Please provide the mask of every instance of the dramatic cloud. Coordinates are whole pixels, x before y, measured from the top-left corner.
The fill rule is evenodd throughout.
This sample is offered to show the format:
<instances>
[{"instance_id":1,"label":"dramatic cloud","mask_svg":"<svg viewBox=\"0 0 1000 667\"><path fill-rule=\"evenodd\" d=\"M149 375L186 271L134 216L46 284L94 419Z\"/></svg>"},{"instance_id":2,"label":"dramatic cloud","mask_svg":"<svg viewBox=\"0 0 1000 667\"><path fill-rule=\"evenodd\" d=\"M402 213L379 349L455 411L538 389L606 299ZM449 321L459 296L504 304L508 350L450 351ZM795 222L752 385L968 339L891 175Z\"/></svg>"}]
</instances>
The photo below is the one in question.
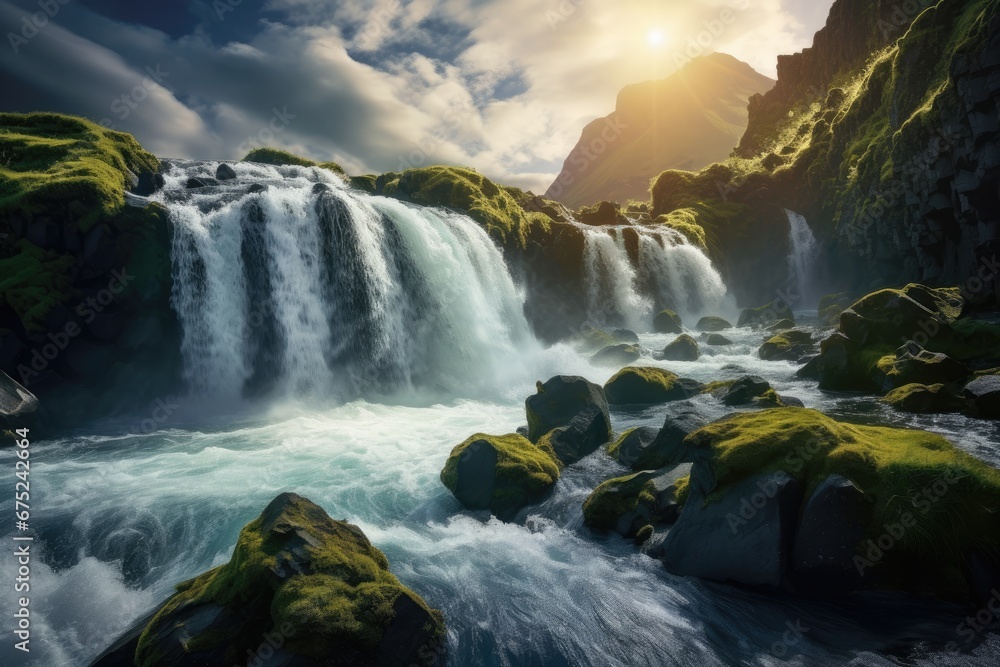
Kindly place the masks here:
<instances>
[{"instance_id":1,"label":"dramatic cloud","mask_svg":"<svg viewBox=\"0 0 1000 667\"><path fill-rule=\"evenodd\" d=\"M629 83L667 76L692 57L718 51L730 53L773 77L776 55L807 47L832 2L807 3L803 0L704 0L686 3L637 0L603 3L593 0L194 0L183 10L102 0L0 0L0 21L6 40L0 47L0 77L8 110L46 109L80 114L132 133L158 156L232 160L257 143L276 145L323 160L338 160L353 173L380 172L441 162L470 165L503 182L544 191L588 121L612 111L618 90Z\"/></svg>"}]
</instances>

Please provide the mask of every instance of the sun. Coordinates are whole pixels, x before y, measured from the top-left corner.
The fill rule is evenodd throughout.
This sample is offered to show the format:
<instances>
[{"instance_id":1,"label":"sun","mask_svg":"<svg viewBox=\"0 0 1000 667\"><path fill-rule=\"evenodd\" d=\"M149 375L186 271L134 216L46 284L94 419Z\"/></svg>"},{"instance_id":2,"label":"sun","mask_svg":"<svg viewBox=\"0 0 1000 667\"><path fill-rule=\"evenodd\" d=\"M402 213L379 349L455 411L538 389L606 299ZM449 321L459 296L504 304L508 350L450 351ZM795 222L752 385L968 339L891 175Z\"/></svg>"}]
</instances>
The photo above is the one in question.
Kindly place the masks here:
<instances>
[{"instance_id":1,"label":"sun","mask_svg":"<svg viewBox=\"0 0 1000 667\"><path fill-rule=\"evenodd\" d=\"M648 32L647 39L649 46L656 48L663 46L665 44L667 37L665 33L662 29L653 29Z\"/></svg>"}]
</instances>

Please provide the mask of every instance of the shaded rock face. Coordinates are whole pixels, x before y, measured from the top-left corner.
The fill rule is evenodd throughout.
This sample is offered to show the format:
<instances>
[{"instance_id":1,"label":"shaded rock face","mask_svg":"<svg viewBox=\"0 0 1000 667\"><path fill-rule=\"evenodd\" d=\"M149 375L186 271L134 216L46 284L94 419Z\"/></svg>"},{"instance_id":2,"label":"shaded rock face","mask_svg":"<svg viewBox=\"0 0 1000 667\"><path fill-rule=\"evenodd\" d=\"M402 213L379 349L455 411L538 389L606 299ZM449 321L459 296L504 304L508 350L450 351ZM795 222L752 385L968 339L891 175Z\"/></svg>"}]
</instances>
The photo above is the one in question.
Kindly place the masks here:
<instances>
[{"instance_id":1,"label":"shaded rock face","mask_svg":"<svg viewBox=\"0 0 1000 667\"><path fill-rule=\"evenodd\" d=\"M831 593L859 587L861 577L854 562L855 553L864 536L864 526L868 525L870 509L863 492L848 479L840 475L832 475L821 482L803 507L794 539L792 566L793 578L797 586L810 591Z\"/></svg>"},{"instance_id":2,"label":"shaded rock face","mask_svg":"<svg viewBox=\"0 0 1000 667\"><path fill-rule=\"evenodd\" d=\"M964 406L964 401L943 384L923 385L925 384L911 383L895 389L885 396L884 401L898 410L905 412L919 414L939 414L960 411Z\"/></svg>"},{"instance_id":3,"label":"shaded rock face","mask_svg":"<svg viewBox=\"0 0 1000 667\"><path fill-rule=\"evenodd\" d=\"M637 345L631 344L621 344L610 346L603 349L591 357L591 362L597 365L620 367L637 361L641 356L642 349Z\"/></svg>"},{"instance_id":4,"label":"shaded rock face","mask_svg":"<svg viewBox=\"0 0 1000 667\"><path fill-rule=\"evenodd\" d=\"M556 429L564 428L553 444L561 461L567 465L592 452L610 440L612 431L608 403L603 388L580 377L570 376L557 376L539 386L539 392L525 400L530 441L537 444L545 435ZM560 447L564 453L559 454Z\"/></svg>"},{"instance_id":5,"label":"shaded rock face","mask_svg":"<svg viewBox=\"0 0 1000 667\"><path fill-rule=\"evenodd\" d=\"M13 430L32 427L36 425L39 416L40 406L38 400L34 395L3 372L0 372L0 428Z\"/></svg>"},{"instance_id":6,"label":"shaded rock face","mask_svg":"<svg viewBox=\"0 0 1000 667\"><path fill-rule=\"evenodd\" d=\"M178 593L165 602L147 625L133 630L93 664L98 667L126 664L130 647L134 649L134 663L150 667L162 665L195 666L229 664L268 645L274 663L305 666L333 664L387 667L412 664L430 667L444 664L444 624L441 614L428 608L422 599L404 586L388 571L388 562L356 526L332 520L321 508L296 494L284 493L271 502L260 517L243 528L232 561L178 586ZM128 639L141 631L138 640Z\"/></svg>"},{"instance_id":7,"label":"shaded rock face","mask_svg":"<svg viewBox=\"0 0 1000 667\"><path fill-rule=\"evenodd\" d=\"M675 312L668 310L664 310L657 314L654 319L654 329L657 333L682 334L683 332L682 320Z\"/></svg>"},{"instance_id":8,"label":"shaded rock face","mask_svg":"<svg viewBox=\"0 0 1000 667\"><path fill-rule=\"evenodd\" d=\"M675 523L679 514L679 506L677 500L677 486L680 479L690 474L692 465L686 464L654 470L647 470L623 477L610 480L602 484L588 497L583 506L585 523L591 528L616 532L627 538L635 537L644 526Z\"/></svg>"},{"instance_id":9,"label":"shaded rock face","mask_svg":"<svg viewBox=\"0 0 1000 667\"><path fill-rule=\"evenodd\" d=\"M970 383L964 388L963 395L972 402L972 408L976 416L987 419L1000 420L1000 376L994 375L988 375L977 379Z\"/></svg>"},{"instance_id":10,"label":"shaded rock face","mask_svg":"<svg viewBox=\"0 0 1000 667\"><path fill-rule=\"evenodd\" d=\"M735 406L746 405L752 402L754 399L762 396L772 388L766 380L758 376L747 376L739 379L730 386L722 397L723 403L729 406Z\"/></svg>"},{"instance_id":11,"label":"shaded rock face","mask_svg":"<svg viewBox=\"0 0 1000 667\"><path fill-rule=\"evenodd\" d=\"M719 582L730 581L750 585L779 586L790 562L793 535L802 494L801 485L786 473L779 472L751 477L733 487L720 500L706 504L706 497L693 478L699 468L695 465L690 494L678 521L667 536L663 549L664 564L670 572L683 576L694 576Z\"/></svg>"},{"instance_id":12,"label":"shaded rock face","mask_svg":"<svg viewBox=\"0 0 1000 667\"><path fill-rule=\"evenodd\" d=\"M674 465L683 462L694 462L693 454L685 447L684 440L691 433L705 425L709 421L704 415L692 409L667 416L663 425L651 442L644 447L632 449L627 461L620 452L619 461L636 469L640 468L648 469Z\"/></svg>"},{"instance_id":13,"label":"shaded rock face","mask_svg":"<svg viewBox=\"0 0 1000 667\"><path fill-rule=\"evenodd\" d=\"M895 357L890 363L880 362L878 369L882 377L882 391L889 391L910 384L922 384L927 385L956 383L968 378L972 373L968 367L942 353L935 353L927 351L914 342L910 341L898 350Z\"/></svg>"}]
</instances>

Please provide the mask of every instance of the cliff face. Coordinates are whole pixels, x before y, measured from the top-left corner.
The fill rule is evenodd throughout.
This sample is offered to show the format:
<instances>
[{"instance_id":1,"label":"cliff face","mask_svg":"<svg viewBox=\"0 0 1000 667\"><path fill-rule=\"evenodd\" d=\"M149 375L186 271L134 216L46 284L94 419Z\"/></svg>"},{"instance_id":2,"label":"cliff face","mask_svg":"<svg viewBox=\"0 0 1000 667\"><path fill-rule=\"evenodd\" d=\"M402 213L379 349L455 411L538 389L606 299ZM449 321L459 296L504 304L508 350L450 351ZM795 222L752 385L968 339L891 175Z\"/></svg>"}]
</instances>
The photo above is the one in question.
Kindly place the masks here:
<instances>
[{"instance_id":1,"label":"cliff face","mask_svg":"<svg viewBox=\"0 0 1000 667\"><path fill-rule=\"evenodd\" d=\"M675 168L697 170L728 156L746 127L748 99L771 88L774 81L756 72L748 65L724 54L714 54L693 61L669 78L628 86L619 93L615 112L589 124L566 161L562 172L544 196L575 208L604 200L624 202L629 199L646 200L651 179L663 170Z\"/></svg>"},{"instance_id":2,"label":"cliff face","mask_svg":"<svg viewBox=\"0 0 1000 667\"><path fill-rule=\"evenodd\" d=\"M710 208L735 203L748 205L748 212L735 227L776 231L779 223L775 205L804 213L822 242L829 262L827 280L830 290L871 288L914 281L935 284L959 284L975 276L995 253L1000 231L1000 17L999 0L943 0L930 8L925 0L894 4L839 0L812 48L780 60L778 83L770 93L751 99L749 127L734 158L706 170L680 178L677 172L665 172L653 186L653 210L661 214L696 198ZM750 278L750 291L769 292L782 287L777 274ZM722 263L739 264L742 250L734 247Z\"/></svg>"}]
</instances>

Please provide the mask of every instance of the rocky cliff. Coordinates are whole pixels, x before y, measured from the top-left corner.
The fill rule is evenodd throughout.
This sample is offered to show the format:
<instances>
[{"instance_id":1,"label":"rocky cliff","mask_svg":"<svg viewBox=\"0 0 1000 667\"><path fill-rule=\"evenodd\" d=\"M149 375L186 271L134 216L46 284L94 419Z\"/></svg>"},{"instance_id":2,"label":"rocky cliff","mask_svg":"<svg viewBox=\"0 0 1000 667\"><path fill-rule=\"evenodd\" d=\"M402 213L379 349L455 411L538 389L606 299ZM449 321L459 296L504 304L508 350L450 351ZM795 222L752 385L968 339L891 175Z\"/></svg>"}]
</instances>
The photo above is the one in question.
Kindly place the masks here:
<instances>
[{"instance_id":1,"label":"rocky cliff","mask_svg":"<svg viewBox=\"0 0 1000 667\"><path fill-rule=\"evenodd\" d=\"M774 81L754 71L749 65L725 54L713 54L695 60L668 78L628 86L620 92L614 112L589 124L584 130L580 140L568 157L560 174L544 196L576 208L604 200L624 202L630 199L646 200L650 180L663 170L674 168L696 170L727 157L736 145L747 124L747 105L750 98L770 89Z\"/></svg>"}]
</instances>

